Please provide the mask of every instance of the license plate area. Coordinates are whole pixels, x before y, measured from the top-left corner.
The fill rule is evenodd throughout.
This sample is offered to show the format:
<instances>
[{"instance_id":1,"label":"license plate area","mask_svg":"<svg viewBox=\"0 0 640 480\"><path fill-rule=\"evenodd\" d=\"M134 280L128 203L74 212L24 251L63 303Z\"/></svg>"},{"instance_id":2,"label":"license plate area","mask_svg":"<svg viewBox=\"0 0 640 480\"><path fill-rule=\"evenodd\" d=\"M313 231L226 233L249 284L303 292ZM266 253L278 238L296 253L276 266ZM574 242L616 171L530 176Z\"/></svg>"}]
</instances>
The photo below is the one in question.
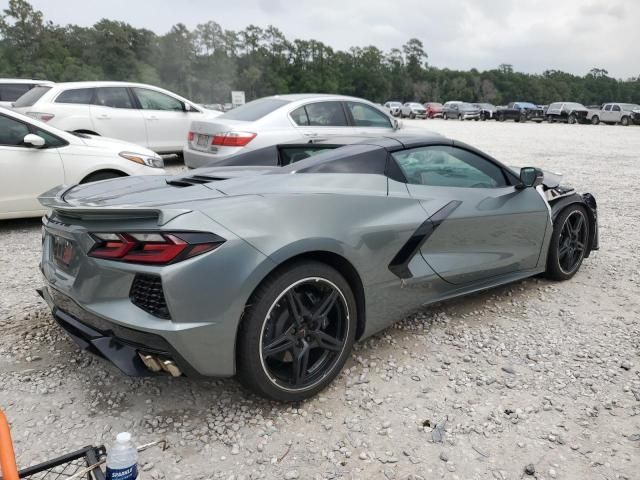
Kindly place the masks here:
<instances>
[{"instance_id":1,"label":"license plate area","mask_svg":"<svg viewBox=\"0 0 640 480\"><path fill-rule=\"evenodd\" d=\"M203 147L206 148L209 144L209 142L210 136L208 135L199 134L197 140L197 144L199 147Z\"/></svg>"},{"instance_id":2,"label":"license plate area","mask_svg":"<svg viewBox=\"0 0 640 480\"><path fill-rule=\"evenodd\" d=\"M51 239L52 255L55 265L59 268L67 272L72 272L75 268L77 264L77 246L72 240L56 235L52 234Z\"/></svg>"}]
</instances>

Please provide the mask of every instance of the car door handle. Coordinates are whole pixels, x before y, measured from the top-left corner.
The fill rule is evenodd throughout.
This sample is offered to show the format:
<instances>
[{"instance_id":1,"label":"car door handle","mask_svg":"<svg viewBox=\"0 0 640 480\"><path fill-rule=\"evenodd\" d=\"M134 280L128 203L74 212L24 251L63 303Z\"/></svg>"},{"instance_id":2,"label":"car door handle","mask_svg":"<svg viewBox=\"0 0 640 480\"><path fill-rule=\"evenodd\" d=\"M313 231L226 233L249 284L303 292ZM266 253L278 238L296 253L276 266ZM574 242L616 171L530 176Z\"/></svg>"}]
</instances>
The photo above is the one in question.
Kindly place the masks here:
<instances>
[{"instance_id":1,"label":"car door handle","mask_svg":"<svg viewBox=\"0 0 640 480\"><path fill-rule=\"evenodd\" d=\"M159 118L158 117L154 115L151 115L147 117L147 120L153 121L155 120L159 120Z\"/></svg>"},{"instance_id":2,"label":"car door handle","mask_svg":"<svg viewBox=\"0 0 640 480\"><path fill-rule=\"evenodd\" d=\"M318 137L318 133L316 132L304 132L304 135L308 137Z\"/></svg>"}]
</instances>

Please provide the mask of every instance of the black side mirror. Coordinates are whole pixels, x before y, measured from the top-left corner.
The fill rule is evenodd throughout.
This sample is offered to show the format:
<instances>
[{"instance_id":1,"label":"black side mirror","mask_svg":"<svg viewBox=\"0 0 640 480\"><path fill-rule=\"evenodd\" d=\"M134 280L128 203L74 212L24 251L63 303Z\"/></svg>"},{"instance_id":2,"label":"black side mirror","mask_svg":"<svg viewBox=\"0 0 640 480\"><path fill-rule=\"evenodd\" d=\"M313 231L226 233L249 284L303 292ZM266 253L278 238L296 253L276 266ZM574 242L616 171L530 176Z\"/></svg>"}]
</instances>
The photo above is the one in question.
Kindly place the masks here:
<instances>
[{"instance_id":1,"label":"black side mirror","mask_svg":"<svg viewBox=\"0 0 640 480\"><path fill-rule=\"evenodd\" d=\"M543 183L544 175L541 169L533 167L523 167L520 171L520 185L517 187L522 188L536 187Z\"/></svg>"}]
</instances>

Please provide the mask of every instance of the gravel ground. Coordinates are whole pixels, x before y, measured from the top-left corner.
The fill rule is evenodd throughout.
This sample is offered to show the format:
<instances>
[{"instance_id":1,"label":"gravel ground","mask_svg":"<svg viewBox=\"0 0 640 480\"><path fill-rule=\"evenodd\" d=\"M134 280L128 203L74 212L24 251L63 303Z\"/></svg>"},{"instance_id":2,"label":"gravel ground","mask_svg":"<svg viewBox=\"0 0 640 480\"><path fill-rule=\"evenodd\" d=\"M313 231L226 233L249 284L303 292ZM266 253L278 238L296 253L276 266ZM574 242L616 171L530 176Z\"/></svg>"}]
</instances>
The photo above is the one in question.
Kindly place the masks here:
<instances>
[{"instance_id":1,"label":"gravel ground","mask_svg":"<svg viewBox=\"0 0 640 480\"><path fill-rule=\"evenodd\" d=\"M429 120L405 122L434 130L468 142L509 163L522 166L533 165L565 173L568 182L594 194L599 202L601 245L572 280L560 284L537 278L427 308L357 346L342 375L321 395L300 405L288 406L267 402L242 390L233 380L197 381L184 378L129 379L113 367L80 351L60 332L33 290L39 285L38 260L40 241L39 220L0 222L0 291L0 404L12 422L16 453L22 466L86 444L111 443L116 431L131 430L140 444L166 437L171 447L164 453L154 449L141 454L142 479L342 478L347 479L638 479L640 468L640 260L638 241L640 191L635 184L640 177L640 128Z\"/></svg>"}]
</instances>

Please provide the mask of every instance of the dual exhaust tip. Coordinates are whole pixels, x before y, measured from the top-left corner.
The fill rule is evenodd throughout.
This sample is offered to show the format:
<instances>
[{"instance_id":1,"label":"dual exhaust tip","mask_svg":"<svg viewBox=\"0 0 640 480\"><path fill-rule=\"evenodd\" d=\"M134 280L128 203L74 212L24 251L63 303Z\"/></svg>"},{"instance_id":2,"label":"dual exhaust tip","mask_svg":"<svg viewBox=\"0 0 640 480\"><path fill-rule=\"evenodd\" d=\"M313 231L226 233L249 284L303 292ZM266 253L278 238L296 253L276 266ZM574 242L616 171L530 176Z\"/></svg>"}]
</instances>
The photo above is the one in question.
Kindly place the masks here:
<instances>
[{"instance_id":1,"label":"dual exhaust tip","mask_svg":"<svg viewBox=\"0 0 640 480\"><path fill-rule=\"evenodd\" d=\"M138 352L139 357L147 368L151 371L155 373L161 372L161 371L169 374L173 377L178 377L182 375L182 371L178 367L173 360L167 359L163 359L157 356L145 353Z\"/></svg>"}]
</instances>

